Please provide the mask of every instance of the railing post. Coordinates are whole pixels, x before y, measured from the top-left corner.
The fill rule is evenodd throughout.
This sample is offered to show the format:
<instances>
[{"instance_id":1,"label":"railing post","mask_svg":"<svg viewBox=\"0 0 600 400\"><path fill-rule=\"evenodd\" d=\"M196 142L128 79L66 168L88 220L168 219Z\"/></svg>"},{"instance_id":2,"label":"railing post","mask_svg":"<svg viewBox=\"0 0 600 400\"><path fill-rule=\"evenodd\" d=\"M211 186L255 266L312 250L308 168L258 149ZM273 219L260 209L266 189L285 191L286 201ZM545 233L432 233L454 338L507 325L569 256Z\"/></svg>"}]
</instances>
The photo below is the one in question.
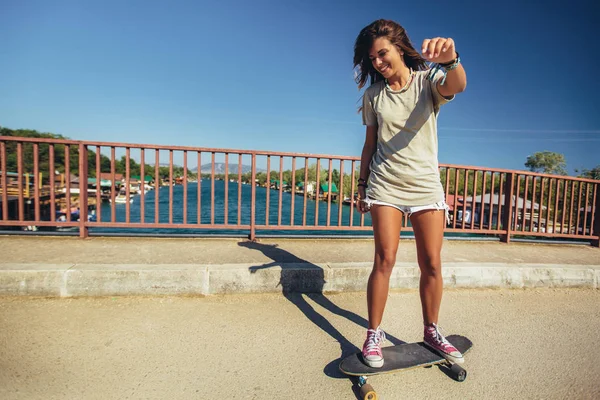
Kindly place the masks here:
<instances>
[{"instance_id":1,"label":"railing post","mask_svg":"<svg viewBox=\"0 0 600 400\"><path fill-rule=\"evenodd\" d=\"M256 198L256 153L252 152L252 159L251 166L252 170L251 177L251 206L250 227L250 231L249 240L254 241L256 240L255 225Z\"/></svg>"},{"instance_id":2,"label":"railing post","mask_svg":"<svg viewBox=\"0 0 600 400\"><path fill-rule=\"evenodd\" d=\"M514 184L513 186L514 178L514 173L508 173L506 177L504 188L504 205L503 209L504 213L501 217L502 217L502 226L508 232L504 235L501 235L501 242L510 243L510 237L512 229L512 218L514 205L513 200ZM518 201L515 203L518 204Z\"/></svg>"},{"instance_id":3,"label":"railing post","mask_svg":"<svg viewBox=\"0 0 600 400\"><path fill-rule=\"evenodd\" d=\"M88 221L88 193L87 189L88 179L88 167L87 146L80 142L79 147L79 215L80 219L79 228L79 234L80 238L88 238L88 229L87 225Z\"/></svg>"},{"instance_id":4,"label":"railing post","mask_svg":"<svg viewBox=\"0 0 600 400\"><path fill-rule=\"evenodd\" d=\"M592 214L594 218L593 223L593 236L600 236L600 183L595 183L596 187L594 191L596 194L596 200L594 205L594 209L592 209ZM592 245L596 247L600 247L600 238L592 241Z\"/></svg>"}]
</instances>

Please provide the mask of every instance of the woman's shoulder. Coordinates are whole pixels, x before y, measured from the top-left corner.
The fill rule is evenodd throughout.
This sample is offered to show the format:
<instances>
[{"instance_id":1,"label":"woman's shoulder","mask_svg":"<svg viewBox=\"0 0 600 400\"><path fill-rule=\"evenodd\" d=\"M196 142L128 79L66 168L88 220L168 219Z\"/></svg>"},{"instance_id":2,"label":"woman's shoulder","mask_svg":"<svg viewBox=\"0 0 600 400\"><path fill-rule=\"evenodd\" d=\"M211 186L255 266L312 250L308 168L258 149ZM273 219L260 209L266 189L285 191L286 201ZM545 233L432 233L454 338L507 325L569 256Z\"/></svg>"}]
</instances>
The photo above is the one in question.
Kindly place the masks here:
<instances>
[{"instance_id":1,"label":"woman's shoulder","mask_svg":"<svg viewBox=\"0 0 600 400\"><path fill-rule=\"evenodd\" d=\"M372 84L366 89L364 94L369 97L372 98L374 97L384 89L385 85L385 81L381 80Z\"/></svg>"}]
</instances>

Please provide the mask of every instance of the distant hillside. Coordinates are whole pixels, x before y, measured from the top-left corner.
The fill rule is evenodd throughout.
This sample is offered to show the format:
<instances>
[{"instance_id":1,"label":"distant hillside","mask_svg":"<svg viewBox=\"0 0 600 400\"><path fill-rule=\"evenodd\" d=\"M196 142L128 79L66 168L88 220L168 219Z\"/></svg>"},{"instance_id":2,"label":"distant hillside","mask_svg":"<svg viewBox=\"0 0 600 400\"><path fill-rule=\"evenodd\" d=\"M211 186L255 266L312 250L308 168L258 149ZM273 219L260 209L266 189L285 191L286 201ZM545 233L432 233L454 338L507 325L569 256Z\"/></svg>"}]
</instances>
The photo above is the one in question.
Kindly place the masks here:
<instances>
[{"instance_id":1,"label":"distant hillside","mask_svg":"<svg viewBox=\"0 0 600 400\"><path fill-rule=\"evenodd\" d=\"M215 174L225 174L225 163L215 163ZM201 166L201 173L206 174L212 172L212 163L206 163ZM238 174L238 163L229 163L229 167L228 174ZM242 170L242 174L249 173L252 171L252 167L248 165L243 165L241 166ZM198 168L194 168L190 170L195 173ZM264 172L264 170L257 168L257 172Z\"/></svg>"}]
</instances>

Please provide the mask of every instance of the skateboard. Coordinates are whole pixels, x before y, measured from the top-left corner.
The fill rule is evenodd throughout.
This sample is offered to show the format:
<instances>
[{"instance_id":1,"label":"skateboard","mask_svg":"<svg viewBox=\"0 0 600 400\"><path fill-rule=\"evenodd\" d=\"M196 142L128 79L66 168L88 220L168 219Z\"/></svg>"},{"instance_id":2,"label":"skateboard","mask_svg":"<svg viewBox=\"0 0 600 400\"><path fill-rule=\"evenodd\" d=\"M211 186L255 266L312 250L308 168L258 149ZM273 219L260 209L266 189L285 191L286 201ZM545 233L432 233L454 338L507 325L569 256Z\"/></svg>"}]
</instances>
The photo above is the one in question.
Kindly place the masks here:
<instances>
[{"instance_id":1,"label":"skateboard","mask_svg":"<svg viewBox=\"0 0 600 400\"><path fill-rule=\"evenodd\" d=\"M382 349L383 356L385 361L383 367L379 368L372 368L368 366L363 362L361 352L356 353L343 359L339 366L340 371L347 375L358 377L358 385L360 389L360 395L363 400L377 400L377 395L372 386L367 383L367 377L380 374L389 373L422 367L429 367L440 364L446 364L449 368L448 375L452 378L459 382L465 381L468 372L457 364L453 364L441 356L436 352L430 349L421 342L384 347ZM468 338L457 335L451 335L446 338L452 344L464 355L470 350L473 344Z\"/></svg>"}]
</instances>

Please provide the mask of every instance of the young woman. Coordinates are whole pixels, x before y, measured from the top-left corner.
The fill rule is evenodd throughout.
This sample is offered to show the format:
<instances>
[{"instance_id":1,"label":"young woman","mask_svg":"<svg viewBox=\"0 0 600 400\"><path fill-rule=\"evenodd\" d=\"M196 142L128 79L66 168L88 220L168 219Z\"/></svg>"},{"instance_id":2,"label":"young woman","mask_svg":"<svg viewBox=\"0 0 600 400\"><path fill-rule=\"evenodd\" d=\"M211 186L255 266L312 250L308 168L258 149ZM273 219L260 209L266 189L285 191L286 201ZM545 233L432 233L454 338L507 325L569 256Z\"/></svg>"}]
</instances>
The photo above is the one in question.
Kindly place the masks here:
<instances>
[{"instance_id":1,"label":"young woman","mask_svg":"<svg viewBox=\"0 0 600 400\"><path fill-rule=\"evenodd\" d=\"M443 337L437 326L443 287L441 271L441 250L448 209L440 179L438 165L437 117L441 106L451 100L466 88L466 75L452 39L439 37L424 40L421 48L422 56L415 50L404 28L396 22L388 20L377 20L364 28L357 37L354 50L354 66L358 68L357 82L360 90L370 78L370 86L364 91L362 107L363 123L366 127L366 140L362 151L357 208L361 213L371 212L375 244L374 266L369 278L367 294L369 326L362 353L366 364L376 368L383 366L381 344L385 339L385 333L379 328L388 296L390 275L395 264L403 212L409 216L415 235L420 273L420 294L424 325L424 343L452 362L463 363L463 355ZM434 68L428 68L426 62L431 62Z\"/></svg>"}]
</instances>

